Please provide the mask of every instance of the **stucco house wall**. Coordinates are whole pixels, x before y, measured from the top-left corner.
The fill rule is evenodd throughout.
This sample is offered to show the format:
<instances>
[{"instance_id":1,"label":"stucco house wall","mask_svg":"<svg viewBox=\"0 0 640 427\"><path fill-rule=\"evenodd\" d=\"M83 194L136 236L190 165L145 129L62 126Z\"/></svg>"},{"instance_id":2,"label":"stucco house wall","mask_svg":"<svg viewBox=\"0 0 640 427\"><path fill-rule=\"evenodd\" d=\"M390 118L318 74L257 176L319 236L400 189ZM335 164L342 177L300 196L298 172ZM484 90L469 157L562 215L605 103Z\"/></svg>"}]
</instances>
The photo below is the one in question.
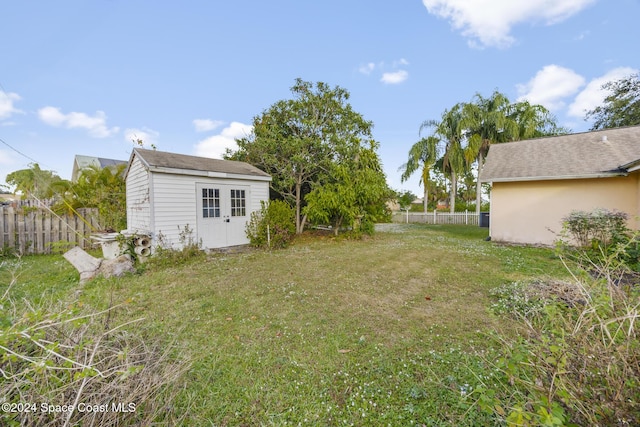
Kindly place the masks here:
<instances>
[{"instance_id":1,"label":"stucco house wall","mask_svg":"<svg viewBox=\"0 0 640 427\"><path fill-rule=\"evenodd\" d=\"M639 174L635 173L629 176L595 179L556 180L509 182L497 182L493 184L491 193L490 234L493 241L543 245L553 245L562 230L563 218L569 215L573 210L590 211L599 208L626 212L629 216L628 226L636 229L638 224L636 218L639 206Z\"/></svg>"},{"instance_id":2,"label":"stucco house wall","mask_svg":"<svg viewBox=\"0 0 640 427\"><path fill-rule=\"evenodd\" d=\"M640 212L640 126L627 127L533 139L492 145L489 150L485 164L480 176L480 182L491 183L490 204L490 237L496 241L529 244L553 245L562 229L562 219L574 211L592 211L599 208L627 213L629 217L629 228L638 229L638 216Z\"/></svg>"}]
</instances>

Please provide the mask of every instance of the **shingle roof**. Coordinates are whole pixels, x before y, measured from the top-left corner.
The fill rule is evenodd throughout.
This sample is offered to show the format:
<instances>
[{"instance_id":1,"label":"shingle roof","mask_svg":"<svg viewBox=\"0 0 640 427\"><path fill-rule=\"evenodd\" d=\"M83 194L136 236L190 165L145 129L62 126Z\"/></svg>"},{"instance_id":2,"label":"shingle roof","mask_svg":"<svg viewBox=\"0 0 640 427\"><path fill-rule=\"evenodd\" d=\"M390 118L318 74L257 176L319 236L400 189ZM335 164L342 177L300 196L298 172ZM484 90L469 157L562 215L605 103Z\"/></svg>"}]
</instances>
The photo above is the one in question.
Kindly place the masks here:
<instances>
[{"instance_id":1,"label":"shingle roof","mask_svg":"<svg viewBox=\"0 0 640 427\"><path fill-rule=\"evenodd\" d=\"M105 158L101 158L93 156L75 155L73 168L72 171L72 181L75 182L83 169L91 167L96 167L103 168L112 166L116 166L120 164L126 164L127 162L123 160L109 159Z\"/></svg>"},{"instance_id":2,"label":"shingle roof","mask_svg":"<svg viewBox=\"0 0 640 427\"><path fill-rule=\"evenodd\" d=\"M498 144L491 146L479 180L485 182L589 178L621 175L627 172L623 166L640 160L640 125L611 129Z\"/></svg>"},{"instance_id":3,"label":"shingle roof","mask_svg":"<svg viewBox=\"0 0 640 427\"><path fill-rule=\"evenodd\" d=\"M134 151L149 167L156 168L178 169L207 172L214 172L238 175L244 175L264 177L270 177L270 175L254 166L244 162L216 159L186 155L145 149L135 148Z\"/></svg>"}]
</instances>

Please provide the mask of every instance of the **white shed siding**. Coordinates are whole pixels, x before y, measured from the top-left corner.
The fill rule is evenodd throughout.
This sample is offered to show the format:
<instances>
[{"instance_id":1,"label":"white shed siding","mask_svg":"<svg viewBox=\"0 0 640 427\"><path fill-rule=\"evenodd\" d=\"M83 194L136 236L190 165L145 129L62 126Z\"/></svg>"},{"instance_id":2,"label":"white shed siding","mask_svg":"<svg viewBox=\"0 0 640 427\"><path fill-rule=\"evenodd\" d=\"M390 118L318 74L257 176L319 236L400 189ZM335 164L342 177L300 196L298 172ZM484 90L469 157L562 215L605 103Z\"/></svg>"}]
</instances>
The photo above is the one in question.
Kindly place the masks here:
<instances>
[{"instance_id":1,"label":"white shed siding","mask_svg":"<svg viewBox=\"0 0 640 427\"><path fill-rule=\"evenodd\" d=\"M151 205L149 183L149 173L137 156L135 156L129 169L126 180L126 191L127 229L133 232L150 232L152 228L150 207Z\"/></svg>"},{"instance_id":2,"label":"white shed siding","mask_svg":"<svg viewBox=\"0 0 640 427\"><path fill-rule=\"evenodd\" d=\"M196 202L195 185L196 177L190 176L159 173L152 173L152 182L154 198L154 224L153 237L157 238L160 233L167 242L173 246L179 247L180 239L180 232L187 226L194 231L192 238L195 238L196 216Z\"/></svg>"},{"instance_id":3,"label":"white shed siding","mask_svg":"<svg viewBox=\"0 0 640 427\"><path fill-rule=\"evenodd\" d=\"M244 187L249 186L249 196L250 202L247 213L247 221L252 211L260 210L260 200L268 201L269 195L269 182L227 178L223 179L203 177L188 175L170 174L154 172L152 176L153 197L154 203L153 210L154 222L153 237L157 238L160 233L166 243L176 248L180 248L180 233L187 225L193 232L190 237L196 239L197 233L197 204L196 183L209 183L213 185L239 186Z\"/></svg>"},{"instance_id":4,"label":"white shed siding","mask_svg":"<svg viewBox=\"0 0 640 427\"><path fill-rule=\"evenodd\" d=\"M263 181L253 181L252 184L252 193L251 204L250 208L252 212L255 211L259 211L261 208L261 201L265 201L265 202L269 200L269 189L270 183Z\"/></svg>"},{"instance_id":5,"label":"white shed siding","mask_svg":"<svg viewBox=\"0 0 640 427\"><path fill-rule=\"evenodd\" d=\"M201 162L205 159L166 153L160 153L144 150L134 151L131 157L126 179L127 205L127 227L129 232L150 234L154 246L162 244L177 249L181 249L181 237L206 240L208 247L217 247L241 244L246 240L242 218L230 221L230 190L241 189L246 191L247 207L245 221L249 220L251 213L261 208L261 201L269 201L269 177L253 167L236 163L221 163ZM198 209L202 204L202 197L196 189L216 187L222 189L225 195L221 205L227 216L211 220L202 218L202 208ZM204 170L189 168L193 163L204 166ZM191 231L191 235L183 235L188 226ZM173 169L172 164L181 165Z\"/></svg>"}]
</instances>

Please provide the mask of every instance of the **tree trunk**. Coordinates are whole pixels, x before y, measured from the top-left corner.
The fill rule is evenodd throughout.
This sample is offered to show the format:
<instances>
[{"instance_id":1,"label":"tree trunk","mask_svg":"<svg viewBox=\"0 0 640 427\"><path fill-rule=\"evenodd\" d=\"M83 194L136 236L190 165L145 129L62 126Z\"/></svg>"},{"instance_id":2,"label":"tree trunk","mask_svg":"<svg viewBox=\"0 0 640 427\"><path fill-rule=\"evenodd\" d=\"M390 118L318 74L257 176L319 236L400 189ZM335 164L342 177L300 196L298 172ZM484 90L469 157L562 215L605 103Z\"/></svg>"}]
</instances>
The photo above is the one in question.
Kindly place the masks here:
<instances>
[{"instance_id":1,"label":"tree trunk","mask_svg":"<svg viewBox=\"0 0 640 427\"><path fill-rule=\"evenodd\" d=\"M482 189L480 181L480 175L483 169L484 157L481 152L478 156L478 166L476 184L476 214L480 213L482 198Z\"/></svg>"},{"instance_id":2,"label":"tree trunk","mask_svg":"<svg viewBox=\"0 0 640 427\"><path fill-rule=\"evenodd\" d=\"M427 213L428 209L428 188L426 184L425 185L424 189L423 204L424 208L424 212Z\"/></svg>"},{"instance_id":3,"label":"tree trunk","mask_svg":"<svg viewBox=\"0 0 640 427\"><path fill-rule=\"evenodd\" d=\"M429 170L425 165L422 178L424 189L423 201L424 213L428 213L428 209L429 179Z\"/></svg>"},{"instance_id":4,"label":"tree trunk","mask_svg":"<svg viewBox=\"0 0 640 427\"><path fill-rule=\"evenodd\" d=\"M451 172L451 182L450 203L450 213L454 213L455 211L455 205L457 189L457 177L455 172Z\"/></svg>"},{"instance_id":5,"label":"tree trunk","mask_svg":"<svg viewBox=\"0 0 640 427\"><path fill-rule=\"evenodd\" d=\"M301 218L301 183L297 181L296 186L296 196L295 194L296 200L296 234L300 234L302 233L303 225Z\"/></svg>"}]
</instances>

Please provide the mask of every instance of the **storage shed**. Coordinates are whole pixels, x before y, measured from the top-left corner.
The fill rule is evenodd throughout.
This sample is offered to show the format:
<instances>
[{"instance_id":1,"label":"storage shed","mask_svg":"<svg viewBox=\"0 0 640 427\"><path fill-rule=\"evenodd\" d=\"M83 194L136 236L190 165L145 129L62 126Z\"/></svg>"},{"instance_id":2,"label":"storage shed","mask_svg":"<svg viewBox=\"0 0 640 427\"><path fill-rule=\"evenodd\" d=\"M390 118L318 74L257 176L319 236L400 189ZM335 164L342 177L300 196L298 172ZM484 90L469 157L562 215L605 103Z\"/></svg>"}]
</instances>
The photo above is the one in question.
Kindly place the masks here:
<instances>
[{"instance_id":1,"label":"storage shed","mask_svg":"<svg viewBox=\"0 0 640 427\"><path fill-rule=\"evenodd\" d=\"M271 176L248 163L193 156L136 148L132 152L125 175L126 185L127 233L151 236L154 246L162 243L177 249L182 248L181 234L186 229L192 230L190 238L201 242L204 249L220 248L245 244L249 242L245 232L246 225L252 212L260 209L262 201L268 201Z\"/></svg>"}]
</instances>

